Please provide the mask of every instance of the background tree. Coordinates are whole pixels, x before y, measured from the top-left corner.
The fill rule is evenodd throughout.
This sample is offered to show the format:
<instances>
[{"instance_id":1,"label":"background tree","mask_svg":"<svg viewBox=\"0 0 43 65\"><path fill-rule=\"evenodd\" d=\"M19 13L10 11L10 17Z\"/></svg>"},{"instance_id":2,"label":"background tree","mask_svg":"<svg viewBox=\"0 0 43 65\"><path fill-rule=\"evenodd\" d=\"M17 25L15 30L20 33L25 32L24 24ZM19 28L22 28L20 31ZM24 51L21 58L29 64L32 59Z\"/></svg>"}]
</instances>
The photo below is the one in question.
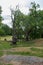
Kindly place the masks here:
<instances>
[{"instance_id":1,"label":"background tree","mask_svg":"<svg viewBox=\"0 0 43 65\"><path fill-rule=\"evenodd\" d=\"M9 27L9 26L5 24L1 24L0 29L0 36L12 35L12 28Z\"/></svg>"},{"instance_id":2,"label":"background tree","mask_svg":"<svg viewBox=\"0 0 43 65\"><path fill-rule=\"evenodd\" d=\"M16 18L16 22L15 23L16 27L16 31L17 37L18 39L22 38L23 32L23 27L22 29L23 25L22 27L23 19L24 16L22 12L21 14L21 10L20 12L19 7L16 12L16 16L17 14Z\"/></svg>"},{"instance_id":3,"label":"background tree","mask_svg":"<svg viewBox=\"0 0 43 65\"><path fill-rule=\"evenodd\" d=\"M14 20L11 15L11 17L13 22L13 40L16 38L20 39L21 37L22 39L23 32L22 25L23 19L23 15L24 17L23 13L21 13L20 9L19 11L19 6L17 6L16 11L12 10L14 11L11 10L14 17ZM15 35L16 35L16 36L15 37ZM16 41L16 40L15 39L15 41Z\"/></svg>"},{"instance_id":4,"label":"background tree","mask_svg":"<svg viewBox=\"0 0 43 65\"><path fill-rule=\"evenodd\" d=\"M3 35L12 35L12 28L11 28L7 25L6 24L2 24L2 29L4 30L5 34Z\"/></svg>"},{"instance_id":5,"label":"background tree","mask_svg":"<svg viewBox=\"0 0 43 65\"><path fill-rule=\"evenodd\" d=\"M40 20L39 17L39 13L37 12L39 7L40 7L39 4L34 3L36 2L31 2L32 7L28 10L30 10L29 17L30 22L31 26L32 27L33 27L31 35L33 35L33 37L34 39L38 37L38 24Z\"/></svg>"}]
</instances>

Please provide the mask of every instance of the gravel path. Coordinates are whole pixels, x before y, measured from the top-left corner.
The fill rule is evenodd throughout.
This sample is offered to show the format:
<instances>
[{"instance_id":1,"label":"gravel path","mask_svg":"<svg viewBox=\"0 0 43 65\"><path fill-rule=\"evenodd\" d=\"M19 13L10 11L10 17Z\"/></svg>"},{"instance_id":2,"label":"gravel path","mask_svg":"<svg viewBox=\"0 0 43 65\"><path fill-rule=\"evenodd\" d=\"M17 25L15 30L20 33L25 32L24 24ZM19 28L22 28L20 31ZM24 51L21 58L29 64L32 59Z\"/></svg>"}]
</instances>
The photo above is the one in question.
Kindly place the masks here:
<instances>
[{"instance_id":1,"label":"gravel path","mask_svg":"<svg viewBox=\"0 0 43 65\"><path fill-rule=\"evenodd\" d=\"M15 55L4 55L6 56L2 56L0 59L0 62L9 63L11 63L13 65L43 65L43 58L36 57L32 56L27 56Z\"/></svg>"}]
</instances>

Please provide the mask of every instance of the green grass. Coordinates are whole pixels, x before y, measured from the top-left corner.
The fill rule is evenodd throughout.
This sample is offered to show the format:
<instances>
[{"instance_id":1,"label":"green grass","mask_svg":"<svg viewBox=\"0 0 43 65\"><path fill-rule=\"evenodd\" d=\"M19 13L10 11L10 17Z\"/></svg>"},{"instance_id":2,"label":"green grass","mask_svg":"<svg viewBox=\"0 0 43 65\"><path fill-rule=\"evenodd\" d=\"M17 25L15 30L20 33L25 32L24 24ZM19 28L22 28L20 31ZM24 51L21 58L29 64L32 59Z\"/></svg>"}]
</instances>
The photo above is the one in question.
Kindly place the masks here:
<instances>
[{"instance_id":1,"label":"green grass","mask_svg":"<svg viewBox=\"0 0 43 65\"><path fill-rule=\"evenodd\" d=\"M4 42L0 41L0 50L4 50L5 49L6 50L11 48L20 47L29 47L34 46L34 43L31 41L28 42L24 41L20 41L16 43L18 44L14 45L11 45L11 42L3 41Z\"/></svg>"},{"instance_id":2,"label":"green grass","mask_svg":"<svg viewBox=\"0 0 43 65\"><path fill-rule=\"evenodd\" d=\"M0 42L0 50L4 50L5 49L6 50L12 48L11 44L10 46L11 43L10 42L6 42L2 41L4 42Z\"/></svg>"},{"instance_id":3,"label":"green grass","mask_svg":"<svg viewBox=\"0 0 43 65\"><path fill-rule=\"evenodd\" d=\"M38 43L37 46L34 41L27 41L29 42L25 41L21 41L17 42L17 45L11 45L11 43L10 42L2 41L4 42L0 41L0 56L1 56L5 53L1 51L6 50L13 48L20 47L31 47L30 50L32 51L27 52L23 51L25 52L6 52L6 54L10 54L14 55L18 54L16 55L23 55L34 56L43 57L43 49L34 48L37 47ZM2 40L6 38L8 39L6 40L10 40L12 38L9 36L5 37L2 38L1 36L1 38ZM43 44L41 44L40 47L43 47ZM33 52L34 52L34 53L33 54Z\"/></svg>"},{"instance_id":4,"label":"green grass","mask_svg":"<svg viewBox=\"0 0 43 65\"><path fill-rule=\"evenodd\" d=\"M43 57L43 49L33 48L30 49L35 52L34 55L36 56Z\"/></svg>"},{"instance_id":5,"label":"green grass","mask_svg":"<svg viewBox=\"0 0 43 65\"><path fill-rule=\"evenodd\" d=\"M43 51L41 54L40 52L38 53L26 52L7 52L8 55L21 55L30 56L34 56L43 57Z\"/></svg>"},{"instance_id":6,"label":"green grass","mask_svg":"<svg viewBox=\"0 0 43 65\"><path fill-rule=\"evenodd\" d=\"M17 46L23 47L27 47L34 46L34 42L32 41L19 41L18 43L17 41Z\"/></svg>"},{"instance_id":7,"label":"green grass","mask_svg":"<svg viewBox=\"0 0 43 65\"><path fill-rule=\"evenodd\" d=\"M26 51L22 52L18 52L10 51L6 51L6 52L5 54L2 50L0 53L0 56L5 55L3 54L10 55L21 55L30 56L34 56L43 57L43 49L31 48L29 49L32 51L24 52Z\"/></svg>"},{"instance_id":8,"label":"green grass","mask_svg":"<svg viewBox=\"0 0 43 65\"><path fill-rule=\"evenodd\" d=\"M8 55L12 54L10 55L16 55L14 54L19 55L30 55L32 53L28 52L7 52Z\"/></svg>"},{"instance_id":9,"label":"green grass","mask_svg":"<svg viewBox=\"0 0 43 65\"><path fill-rule=\"evenodd\" d=\"M42 53L43 49L40 49L31 47L31 50L34 51L40 52L41 51Z\"/></svg>"}]
</instances>

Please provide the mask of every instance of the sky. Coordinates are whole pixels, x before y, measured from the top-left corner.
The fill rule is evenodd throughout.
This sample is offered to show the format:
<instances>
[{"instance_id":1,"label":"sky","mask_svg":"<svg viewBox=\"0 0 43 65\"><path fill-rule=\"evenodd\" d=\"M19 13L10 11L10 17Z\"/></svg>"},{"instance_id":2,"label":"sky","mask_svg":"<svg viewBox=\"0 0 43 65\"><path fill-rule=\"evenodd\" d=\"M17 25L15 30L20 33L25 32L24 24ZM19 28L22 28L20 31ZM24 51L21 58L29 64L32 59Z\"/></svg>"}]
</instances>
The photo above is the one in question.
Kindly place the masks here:
<instances>
[{"instance_id":1,"label":"sky","mask_svg":"<svg viewBox=\"0 0 43 65\"><path fill-rule=\"evenodd\" d=\"M10 13L10 8L14 8L14 11L17 4L18 5L19 4L19 7L22 13L27 14L29 12L29 8L30 8L30 3L35 1L36 3L40 4L40 9L43 9L43 0L0 0L0 5L2 7L2 11L4 11L2 12L2 15L6 19L3 21L3 23L9 24L8 25L12 25L10 24L11 22L10 18L8 18L7 16L8 16L12 14ZM10 22L8 22L8 19ZM7 19L6 18L7 17ZM5 21L5 20L7 20Z\"/></svg>"}]
</instances>

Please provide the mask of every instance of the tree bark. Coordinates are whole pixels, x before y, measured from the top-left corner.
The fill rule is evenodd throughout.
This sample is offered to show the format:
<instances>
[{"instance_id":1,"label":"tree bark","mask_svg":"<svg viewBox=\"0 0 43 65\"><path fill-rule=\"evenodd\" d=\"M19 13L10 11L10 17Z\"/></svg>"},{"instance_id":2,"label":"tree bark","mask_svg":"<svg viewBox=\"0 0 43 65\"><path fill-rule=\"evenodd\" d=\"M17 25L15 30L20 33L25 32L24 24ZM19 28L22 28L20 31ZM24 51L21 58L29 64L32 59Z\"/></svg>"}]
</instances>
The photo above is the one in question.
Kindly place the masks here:
<instances>
[{"instance_id":1,"label":"tree bark","mask_svg":"<svg viewBox=\"0 0 43 65\"><path fill-rule=\"evenodd\" d=\"M17 41L16 29L15 24L15 19L13 22L13 32L12 37L13 35L12 39L12 43L15 45Z\"/></svg>"},{"instance_id":2,"label":"tree bark","mask_svg":"<svg viewBox=\"0 0 43 65\"><path fill-rule=\"evenodd\" d=\"M28 33L26 33L26 41L28 41Z\"/></svg>"}]
</instances>

